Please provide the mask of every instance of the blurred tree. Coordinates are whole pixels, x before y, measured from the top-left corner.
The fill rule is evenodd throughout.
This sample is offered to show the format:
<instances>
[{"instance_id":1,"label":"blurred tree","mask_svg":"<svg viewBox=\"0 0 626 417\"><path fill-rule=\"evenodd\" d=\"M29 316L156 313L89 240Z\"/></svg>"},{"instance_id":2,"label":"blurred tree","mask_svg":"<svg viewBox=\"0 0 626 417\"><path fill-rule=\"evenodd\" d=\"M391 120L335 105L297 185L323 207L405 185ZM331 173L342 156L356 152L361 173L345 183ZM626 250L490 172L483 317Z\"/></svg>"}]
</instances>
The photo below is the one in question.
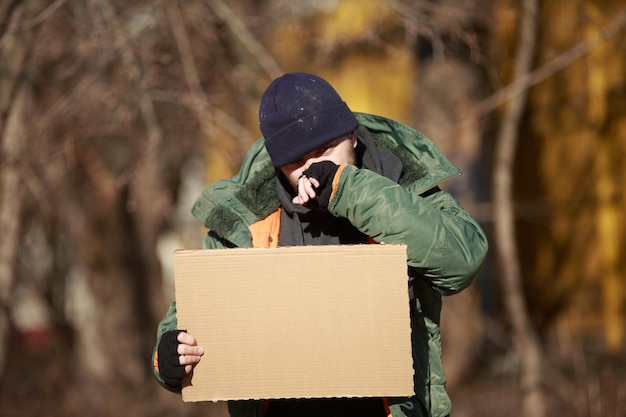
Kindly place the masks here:
<instances>
[{"instance_id":1,"label":"blurred tree","mask_svg":"<svg viewBox=\"0 0 626 417\"><path fill-rule=\"evenodd\" d=\"M174 214L182 164L199 150L198 127L208 121L218 126L238 127L236 122L224 123L207 103L208 92L220 90L221 102L234 102L231 92L246 88L235 76L227 45L220 45L219 20L203 2L188 2L182 14L178 2L57 1L45 8L44 2L11 2L2 8L2 102L2 219L4 232L0 261L2 300L2 350L9 346L7 315L16 299L12 295L13 284L23 286L30 281L28 268L18 268L32 251L23 249L33 240L20 235L20 212L27 224L43 217L46 239L40 242L56 261L41 271L46 281L40 289L43 299L48 300L54 326L69 332L55 332L59 349L67 354L54 359L73 385L60 390L42 389L46 396L38 401L68 405L65 414L119 415L120 408L135 416L149 412L150 397L160 393L149 372L149 360L154 340L156 325L170 300L163 297L164 286L156 248L161 233L175 224ZM30 369L25 361L17 361L3 380L3 398L18 388L7 380ZM189 56L194 56L203 70L189 67ZM192 44L184 40L187 32L203 41ZM220 62L215 74L209 69ZM32 401L23 407L38 407ZM53 383L42 379L41 385Z\"/></svg>"},{"instance_id":2,"label":"blurred tree","mask_svg":"<svg viewBox=\"0 0 626 417\"><path fill-rule=\"evenodd\" d=\"M520 359L521 388L524 396L523 403L523 415L541 417L546 415L546 399L543 385L544 377L544 356L537 332L530 320L522 282L515 228L515 216L513 194L514 163L521 122L526 104L527 90L522 90L508 102L501 119L494 154L493 178L494 224L495 247L502 285L502 291L508 319L511 324L513 345ZM524 0L520 6L519 32L516 45L512 78L514 82L529 73L532 67L537 40L538 0Z\"/></svg>"},{"instance_id":3,"label":"blurred tree","mask_svg":"<svg viewBox=\"0 0 626 417\"><path fill-rule=\"evenodd\" d=\"M623 347L624 319L623 283L615 286L621 263L615 256L615 250L623 245L623 214L623 202L616 198L615 188L596 173L593 166L599 163L610 184L623 176L617 166L607 161L602 148L623 155L623 140L604 136L614 120L609 121L607 89L623 89L623 58L617 58L610 67L590 63L591 57L601 54L604 62L609 63L602 51L614 41L603 43L604 39L617 35L626 22L626 10L603 3L603 14L594 2L577 3L553 2L541 9L540 45L535 62L537 69L520 71L516 61L512 83L480 106L511 100L511 104L503 112L500 140L525 135L517 153L516 139L509 140L509 146L496 148L498 158L503 158L503 164L495 161L495 187L494 202L498 213L507 214L507 221L497 216L496 226L497 249L510 249L501 253L500 259L505 278L503 289L521 360L526 415L543 415L546 405L532 400L533 394L546 389L545 351L535 336L535 327L546 336L555 320L569 327L569 317L581 314L599 324L602 313L599 306L604 305L606 351L616 353ZM502 54L499 61L506 76L513 67L512 51L522 50L523 34L516 49L512 45L516 38L511 28L525 25L526 18L519 19L518 6L505 2L498 2L500 15L496 29ZM523 99L527 90L534 84L523 120ZM603 190L597 204L587 204L595 189ZM513 202L517 200L517 228L520 238L517 242L513 214ZM572 30L582 21L588 22L588 31ZM535 326L527 324L525 311L531 311ZM602 266L599 271L588 267L598 258ZM598 290L609 287L600 303ZM547 201L548 212L535 202ZM594 334L591 330L582 339L593 340ZM499 164L506 171L507 179L499 178L506 172L498 171ZM525 300L510 295L526 293ZM590 277L596 282L590 286L584 284ZM498 197L509 193L506 202ZM514 160L518 164L514 173L512 169ZM623 45L623 35L616 45ZM594 16L581 20L580 15ZM523 287L517 284L523 276ZM618 119L623 119L626 114L622 112ZM611 77L613 70L620 75Z\"/></svg>"},{"instance_id":4,"label":"blurred tree","mask_svg":"<svg viewBox=\"0 0 626 417\"><path fill-rule=\"evenodd\" d=\"M624 50L626 11L621 3L587 1L578 3L554 2L542 6L541 46L536 57L538 68L517 89L541 82L532 90L526 120L520 133L526 137L517 159L516 182L520 238L520 253L525 277L525 288L535 324L546 334L554 325L570 327L575 332L602 335L608 352L619 352L624 346L626 310L623 280L621 275L625 265L617 254L624 245L624 199L618 184L624 180L624 170L615 162L624 155L623 124L626 113L623 106ZM502 42L511 41L510 26L502 19L499 28Z\"/></svg>"},{"instance_id":5,"label":"blurred tree","mask_svg":"<svg viewBox=\"0 0 626 417\"><path fill-rule=\"evenodd\" d=\"M38 24L37 19L45 9L45 1L31 0L19 5L14 2L5 2L0 8L0 47L2 51L0 62L0 164L0 229L3 235L0 251L0 376L4 371L10 324L8 314L11 308L16 274L16 264L21 236L22 213L24 184L19 170L28 147L28 137L25 133L25 126L28 122L28 113L32 96L32 90L25 76L25 70L31 58L33 44L36 38L37 31L32 29Z\"/></svg>"}]
</instances>

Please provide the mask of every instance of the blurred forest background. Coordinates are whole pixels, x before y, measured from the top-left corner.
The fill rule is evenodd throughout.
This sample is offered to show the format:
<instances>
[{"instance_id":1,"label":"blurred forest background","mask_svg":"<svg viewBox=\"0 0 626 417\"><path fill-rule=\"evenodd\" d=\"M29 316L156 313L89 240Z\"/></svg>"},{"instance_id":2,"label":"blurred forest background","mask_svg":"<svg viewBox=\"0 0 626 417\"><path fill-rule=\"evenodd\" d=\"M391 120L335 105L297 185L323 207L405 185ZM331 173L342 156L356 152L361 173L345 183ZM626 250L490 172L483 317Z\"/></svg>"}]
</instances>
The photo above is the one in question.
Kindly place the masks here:
<instances>
[{"instance_id":1,"label":"blurred forest background","mask_svg":"<svg viewBox=\"0 0 626 417\"><path fill-rule=\"evenodd\" d=\"M260 136L256 118L260 95L271 79L287 71L308 71L327 77L354 110L376 113L406 122L428 135L465 174L444 184L483 225L491 240L490 258L473 287L445 300L442 322L444 358L456 417L568 415L626 417L626 196L626 10L623 0L31 0L0 0L0 415L5 416L226 416L223 403L183 404L178 396L158 387L148 367L157 325L173 295L171 250L199 248L205 231L188 210L206 184L235 174L248 146Z\"/></svg>"}]
</instances>

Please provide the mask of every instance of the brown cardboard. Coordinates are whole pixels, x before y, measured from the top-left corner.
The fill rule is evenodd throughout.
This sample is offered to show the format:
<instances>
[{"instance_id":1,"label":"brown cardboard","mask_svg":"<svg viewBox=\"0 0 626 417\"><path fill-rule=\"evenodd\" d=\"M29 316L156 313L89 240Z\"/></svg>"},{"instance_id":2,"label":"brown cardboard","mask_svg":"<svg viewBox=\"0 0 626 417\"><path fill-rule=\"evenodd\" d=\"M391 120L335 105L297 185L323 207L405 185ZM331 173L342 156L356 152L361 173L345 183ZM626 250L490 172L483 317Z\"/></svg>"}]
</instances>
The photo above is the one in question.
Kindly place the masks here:
<instances>
[{"instance_id":1,"label":"brown cardboard","mask_svg":"<svg viewBox=\"0 0 626 417\"><path fill-rule=\"evenodd\" d=\"M406 247L402 245L342 245L251 249L188 250L174 252L178 327L195 336L205 353L183 390L183 401L289 398L365 397L374 396L413 396L413 377L406 265Z\"/></svg>"}]
</instances>

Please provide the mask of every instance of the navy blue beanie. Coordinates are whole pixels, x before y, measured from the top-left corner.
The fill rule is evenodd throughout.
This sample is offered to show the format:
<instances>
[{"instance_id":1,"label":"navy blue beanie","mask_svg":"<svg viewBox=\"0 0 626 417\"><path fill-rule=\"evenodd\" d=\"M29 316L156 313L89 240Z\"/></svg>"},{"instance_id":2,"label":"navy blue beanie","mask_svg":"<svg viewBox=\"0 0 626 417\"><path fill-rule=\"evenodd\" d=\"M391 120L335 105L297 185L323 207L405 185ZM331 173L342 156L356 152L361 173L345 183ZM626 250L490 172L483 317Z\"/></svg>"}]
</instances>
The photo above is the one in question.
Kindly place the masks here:
<instances>
[{"instance_id":1,"label":"navy blue beanie","mask_svg":"<svg viewBox=\"0 0 626 417\"><path fill-rule=\"evenodd\" d=\"M328 142L346 135L358 128L358 122L351 111L332 86L326 81L318 76L306 73L288 73L272 81L262 96L259 112L260 129L264 137L266 148L275 167L280 167L296 161Z\"/></svg>"}]
</instances>

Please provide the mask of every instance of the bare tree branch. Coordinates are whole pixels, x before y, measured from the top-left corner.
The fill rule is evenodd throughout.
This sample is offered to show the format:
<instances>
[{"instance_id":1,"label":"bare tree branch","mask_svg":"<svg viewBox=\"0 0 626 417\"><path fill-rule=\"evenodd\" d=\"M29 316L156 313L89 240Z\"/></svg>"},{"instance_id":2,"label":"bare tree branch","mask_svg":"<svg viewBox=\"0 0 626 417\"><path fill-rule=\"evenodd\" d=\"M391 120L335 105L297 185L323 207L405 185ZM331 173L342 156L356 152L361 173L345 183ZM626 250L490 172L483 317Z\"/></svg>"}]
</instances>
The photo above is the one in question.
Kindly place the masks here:
<instances>
[{"instance_id":1,"label":"bare tree branch","mask_svg":"<svg viewBox=\"0 0 626 417\"><path fill-rule=\"evenodd\" d=\"M212 106L201 84L196 64L192 53L190 41L185 29L183 18L178 5L175 1L167 3L167 13L181 59L185 79L189 90L189 94L169 94L170 99L176 96L176 101L182 101L186 105L191 108L196 115L200 123L202 130L210 137L209 121L220 126L239 140L243 140L251 136L249 130L244 127L229 115L222 111ZM167 93L162 92L161 97L168 97ZM153 96L159 93L153 91Z\"/></svg>"},{"instance_id":2,"label":"bare tree branch","mask_svg":"<svg viewBox=\"0 0 626 417\"><path fill-rule=\"evenodd\" d=\"M33 18L27 21L23 22L20 26L8 31L4 33L0 39L0 48L3 48L10 37L11 36L20 32L30 30L47 19L58 9L67 1L65 0L56 0L53 4L49 5L46 9Z\"/></svg>"},{"instance_id":3,"label":"bare tree branch","mask_svg":"<svg viewBox=\"0 0 626 417\"><path fill-rule=\"evenodd\" d=\"M160 218L161 207L153 201L147 201L156 196L160 195L159 173L158 159L163 139L163 134L158 122L155 108L143 75L145 72L123 29L119 25L114 9L108 0L99 0L101 10L108 27L113 29L114 42L119 51L123 66L133 88L140 114L146 130L146 144L142 149L142 153L138 164L137 179L143 186L134 188L134 196L137 204L145 209L144 215L145 223L151 225L141 229L146 235L141 242L153 242L156 238L156 231L151 223Z\"/></svg>"},{"instance_id":4,"label":"bare tree branch","mask_svg":"<svg viewBox=\"0 0 626 417\"><path fill-rule=\"evenodd\" d=\"M207 2L214 11L230 28L233 34L238 37L241 42L256 59L267 74L272 79L281 75L283 71L278 64L260 43L256 40L254 36L247 27L222 0L212 0Z\"/></svg>"},{"instance_id":5,"label":"bare tree branch","mask_svg":"<svg viewBox=\"0 0 626 417\"><path fill-rule=\"evenodd\" d=\"M543 66L534 70L521 75L510 84L484 100L475 107L475 113L478 117L483 116L491 112L506 102L523 93L531 87L543 81L556 73L565 69L573 62L579 58L587 54L599 44L620 32L626 25L626 6L617 15L610 23L593 36L579 43L570 49L564 52Z\"/></svg>"},{"instance_id":6,"label":"bare tree branch","mask_svg":"<svg viewBox=\"0 0 626 417\"><path fill-rule=\"evenodd\" d=\"M197 96L187 93L182 93L174 91L158 90L151 90L151 96L156 101L170 102L185 106L195 113L202 123L204 118L211 121L222 128L236 138L248 138L252 136L250 130L240 123L228 113L213 106L205 108L205 99L198 100Z\"/></svg>"},{"instance_id":7,"label":"bare tree branch","mask_svg":"<svg viewBox=\"0 0 626 417\"><path fill-rule=\"evenodd\" d=\"M170 22L170 26L172 30L181 59L181 62L186 83L189 90L189 101L190 107L196 114L202 130L210 137L209 126L208 121L212 119L212 112L209 100L205 93L201 83L196 64L192 52L190 43L184 26L184 22L177 2L168 2L166 6L167 15Z\"/></svg>"},{"instance_id":8,"label":"bare tree branch","mask_svg":"<svg viewBox=\"0 0 626 417\"><path fill-rule=\"evenodd\" d=\"M177 2L168 2L166 5L167 15L169 19L171 28L174 36L181 59L183 71L188 87L194 96L198 96L206 98L204 94L197 68L192 52L190 43L184 26L184 22Z\"/></svg>"}]
</instances>

